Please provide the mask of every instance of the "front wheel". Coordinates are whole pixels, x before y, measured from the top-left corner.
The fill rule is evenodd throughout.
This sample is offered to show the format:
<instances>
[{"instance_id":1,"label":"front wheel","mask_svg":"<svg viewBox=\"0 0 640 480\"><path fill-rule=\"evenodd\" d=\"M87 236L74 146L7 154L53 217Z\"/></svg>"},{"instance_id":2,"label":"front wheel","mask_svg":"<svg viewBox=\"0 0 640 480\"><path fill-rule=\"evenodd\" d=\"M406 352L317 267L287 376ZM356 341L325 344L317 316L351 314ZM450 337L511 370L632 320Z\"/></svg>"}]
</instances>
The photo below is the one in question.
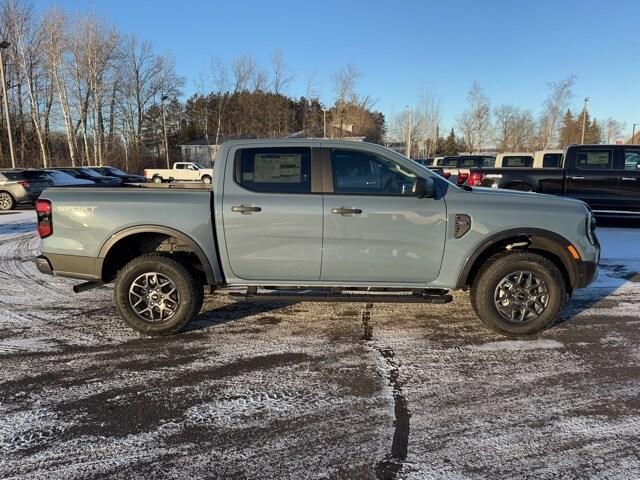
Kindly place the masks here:
<instances>
[{"instance_id":1,"label":"front wheel","mask_svg":"<svg viewBox=\"0 0 640 480\"><path fill-rule=\"evenodd\" d=\"M204 184L211 184L212 182L212 180L210 176L206 175L201 178L203 179L201 179Z\"/></svg>"},{"instance_id":2,"label":"front wheel","mask_svg":"<svg viewBox=\"0 0 640 480\"><path fill-rule=\"evenodd\" d=\"M546 257L533 253L523 252L503 255L490 259L477 275L471 290L471 302L476 313L483 323L494 330L511 335L526 335L538 332L552 325L558 318L567 300L567 288L562 274L556 265Z\"/></svg>"},{"instance_id":3,"label":"front wheel","mask_svg":"<svg viewBox=\"0 0 640 480\"><path fill-rule=\"evenodd\" d=\"M128 263L118 274L114 288L114 301L118 312L128 325L138 332L150 335L168 335L178 332L198 314L203 302L203 288L185 266L173 259L159 254L148 254L136 258Z\"/></svg>"}]
</instances>

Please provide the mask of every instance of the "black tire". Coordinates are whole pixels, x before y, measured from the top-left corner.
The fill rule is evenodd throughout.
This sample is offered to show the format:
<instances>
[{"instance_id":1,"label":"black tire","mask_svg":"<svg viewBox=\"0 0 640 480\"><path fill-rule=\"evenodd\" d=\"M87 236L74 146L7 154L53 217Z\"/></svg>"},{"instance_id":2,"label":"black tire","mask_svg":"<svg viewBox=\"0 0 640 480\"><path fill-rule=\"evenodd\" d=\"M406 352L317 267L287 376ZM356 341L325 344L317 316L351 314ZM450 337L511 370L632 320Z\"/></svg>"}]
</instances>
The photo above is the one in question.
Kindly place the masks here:
<instances>
[{"instance_id":1,"label":"black tire","mask_svg":"<svg viewBox=\"0 0 640 480\"><path fill-rule=\"evenodd\" d=\"M474 310L483 323L493 330L513 336L534 334L547 328L555 322L564 308L568 297L564 277L556 265L544 256L528 252L515 252L492 257L478 273L472 285L470 298ZM498 287L505 278L517 272L529 272L544 283L547 291L546 304L536 318L534 313L528 314L532 318L517 321L505 318L500 312L496 303L496 298L499 294ZM523 300L519 298L515 299L503 299L507 306L500 305L503 310L509 308L509 301L522 305ZM532 305L525 298L524 302L528 307ZM532 288L525 285L522 289ZM526 296L530 291L521 294ZM543 291L538 289L536 293ZM517 311L523 311L517 307ZM538 307L542 308L541 302Z\"/></svg>"},{"instance_id":2,"label":"black tire","mask_svg":"<svg viewBox=\"0 0 640 480\"><path fill-rule=\"evenodd\" d=\"M157 176L157 175L153 177L152 180L153 183L157 183L158 184L163 182L163 178L161 176Z\"/></svg>"},{"instance_id":3,"label":"black tire","mask_svg":"<svg viewBox=\"0 0 640 480\"><path fill-rule=\"evenodd\" d=\"M4 192L0 192L0 211L6 211L13 210L16 205L16 201L10 193L2 191Z\"/></svg>"},{"instance_id":4,"label":"black tire","mask_svg":"<svg viewBox=\"0 0 640 480\"><path fill-rule=\"evenodd\" d=\"M204 297L202 284L198 282L185 266L170 257L159 254L148 254L136 258L125 265L123 269L118 272L114 288L114 301L119 314L130 327L139 332L148 335L168 335L176 333L183 329L199 312L202 306ZM155 273L165 277L172 282L177 292L177 301L173 302L176 306L170 317L152 321L137 314L132 305L130 290L134 282L143 275Z\"/></svg>"},{"instance_id":5,"label":"black tire","mask_svg":"<svg viewBox=\"0 0 640 480\"><path fill-rule=\"evenodd\" d=\"M211 184L212 182L212 178L208 175L204 175L201 179L204 184Z\"/></svg>"}]
</instances>

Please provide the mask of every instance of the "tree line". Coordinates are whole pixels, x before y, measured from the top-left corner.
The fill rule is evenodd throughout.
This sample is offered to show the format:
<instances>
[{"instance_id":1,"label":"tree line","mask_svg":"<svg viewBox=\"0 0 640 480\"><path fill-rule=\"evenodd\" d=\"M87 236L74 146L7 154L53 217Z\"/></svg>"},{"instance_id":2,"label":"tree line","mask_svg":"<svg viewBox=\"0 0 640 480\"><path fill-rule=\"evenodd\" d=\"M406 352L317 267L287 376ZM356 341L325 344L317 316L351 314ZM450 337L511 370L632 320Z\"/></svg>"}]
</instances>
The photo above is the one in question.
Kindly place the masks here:
<instances>
[{"instance_id":1,"label":"tree line","mask_svg":"<svg viewBox=\"0 0 640 480\"><path fill-rule=\"evenodd\" d=\"M179 145L205 137L213 146L229 138L302 136L309 137L358 137L375 143L410 142L413 156L437 155L494 148L502 151L529 150L561 146L581 140L582 120L586 118L585 142L613 141L625 127L611 118L602 123L570 108L574 76L549 84L549 92L537 115L513 105L494 105L477 81L467 93L467 107L449 132L441 132L442 117L439 99L423 93L411 108L391 117L389 123L376 108L376 99L359 91L360 70L350 63L330 75L331 95L328 104L322 102L314 75L306 79L306 93L296 98L287 93L295 76L279 50L274 52L266 67L247 55L229 59L212 57L195 83L198 92L183 100L184 77L177 74L173 57L155 52L152 43L122 32L101 17L92 14L71 17L57 7L39 14L28 0L0 0L0 39L11 43L3 52L7 80L10 130L0 102L0 167L42 167L66 165L110 164L134 171L180 159ZM8 149L11 130L15 153L13 160Z\"/></svg>"}]
</instances>

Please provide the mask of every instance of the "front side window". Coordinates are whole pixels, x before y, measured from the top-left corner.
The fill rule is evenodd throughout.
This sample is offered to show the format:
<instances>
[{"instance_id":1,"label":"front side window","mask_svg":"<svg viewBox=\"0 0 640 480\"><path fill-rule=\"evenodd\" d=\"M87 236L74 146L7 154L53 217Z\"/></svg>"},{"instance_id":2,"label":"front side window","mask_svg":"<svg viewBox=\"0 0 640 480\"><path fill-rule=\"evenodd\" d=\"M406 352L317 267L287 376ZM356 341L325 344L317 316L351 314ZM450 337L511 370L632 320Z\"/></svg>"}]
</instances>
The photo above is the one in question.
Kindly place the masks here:
<instances>
[{"instance_id":1,"label":"front side window","mask_svg":"<svg viewBox=\"0 0 640 480\"><path fill-rule=\"evenodd\" d=\"M631 171L640 171L640 149L633 150L629 149L625 149L625 157L624 170Z\"/></svg>"},{"instance_id":2,"label":"front side window","mask_svg":"<svg viewBox=\"0 0 640 480\"><path fill-rule=\"evenodd\" d=\"M503 156L502 167L531 167L533 164L533 157L529 156Z\"/></svg>"},{"instance_id":3,"label":"front side window","mask_svg":"<svg viewBox=\"0 0 640 480\"><path fill-rule=\"evenodd\" d=\"M370 153L353 150L333 150L332 155L332 168L335 193L382 195L413 195L412 191L416 175L393 161Z\"/></svg>"},{"instance_id":4,"label":"front side window","mask_svg":"<svg viewBox=\"0 0 640 480\"><path fill-rule=\"evenodd\" d=\"M613 165L612 150L578 150L576 157L576 164L577 168L585 170L611 170Z\"/></svg>"},{"instance_id":5,"label":"front side window","mask_svg":"<svg viewBox=\"0 0 640 480\"><path fill-rule=\"evenodd\" d=\"M561 153L548 153L543 155L543 163L542 168L556 168L560 166L562 155Z\"/></svg>"},{"instance_id":6,"label":"front side window","mask_svg":"<svg viewBox=\"0 0 640 480\"><path fill-rule=\"evenodd\" d=\"M272 193L311 193L311 153L309 148L285 148L243 149L237 154L235 176L237 183L250 190Z\"/></svg>"}]
</instances>

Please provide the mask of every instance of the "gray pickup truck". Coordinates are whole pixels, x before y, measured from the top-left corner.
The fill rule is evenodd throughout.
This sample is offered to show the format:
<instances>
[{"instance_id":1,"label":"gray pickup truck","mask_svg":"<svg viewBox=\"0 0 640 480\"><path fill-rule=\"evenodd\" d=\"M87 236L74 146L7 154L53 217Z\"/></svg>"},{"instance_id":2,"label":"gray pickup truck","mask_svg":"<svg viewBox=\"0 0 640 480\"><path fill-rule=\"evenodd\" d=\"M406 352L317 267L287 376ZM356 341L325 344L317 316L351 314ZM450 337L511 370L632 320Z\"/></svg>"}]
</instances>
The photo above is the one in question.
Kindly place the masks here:
<instances>
[{"instance_id":1,"label":"gray pickup truck","mask_svg":"<svg viewBox=\"0 0 640 480\"><path fill-rule=\"evenodd\" d=\"M213 186L149 184L116 188L46 189L37 204L38 228L42 241L42 255L35 260L41 272L86 280L73 289L78 291L114 281L114 300L119 314L133 329L146 334L171 334L183 328L201 309L205 285L211 291L228 287L238 299L258 301L332 301L446 303L452 300L449 289L470 289L471 304L482 321L491 328L512 335L532 334L554 323L574 289L587 286L595 277L600 253L592 215L584 202L538 194L456 186L408 158L375 144L320 139L238 140L222 145L216 160Z\"/></svg>"}]
</instances>

